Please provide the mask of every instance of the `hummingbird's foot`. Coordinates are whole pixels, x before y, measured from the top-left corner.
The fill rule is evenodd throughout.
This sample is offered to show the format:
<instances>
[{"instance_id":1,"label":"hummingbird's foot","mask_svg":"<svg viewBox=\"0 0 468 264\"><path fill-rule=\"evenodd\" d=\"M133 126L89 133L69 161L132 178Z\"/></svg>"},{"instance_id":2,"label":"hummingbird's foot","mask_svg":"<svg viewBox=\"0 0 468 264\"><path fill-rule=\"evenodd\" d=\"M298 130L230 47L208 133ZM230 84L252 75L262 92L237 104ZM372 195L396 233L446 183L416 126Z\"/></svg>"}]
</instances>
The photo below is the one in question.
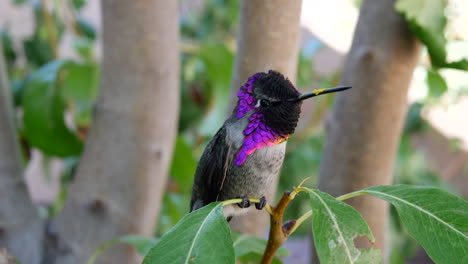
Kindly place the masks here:
<instances>
[{"instance_id":1,"label":"hummingbird's foot","mask_svg":"<svg viewBox=\"0 0 468 264\"><path fill-rule=\"evenodd\" d=\"M264 195L263 197L260 198L260 202L259 203L255 203L255 206L257 210L261 210L265 207L266 203L266 199Z\"/></svg>"},{"instance_id":2,"label":"hummingbird's foot","mask_svg":"<svg viewBox=\"0 0 468 264\"><path fill-rule=\"evenodd\" d=\"M251 203L247 196L241 196L238 198L242 199L242 202L236 204L241 208L246 208L250 207Z\"/></svg>"}]
</instances>

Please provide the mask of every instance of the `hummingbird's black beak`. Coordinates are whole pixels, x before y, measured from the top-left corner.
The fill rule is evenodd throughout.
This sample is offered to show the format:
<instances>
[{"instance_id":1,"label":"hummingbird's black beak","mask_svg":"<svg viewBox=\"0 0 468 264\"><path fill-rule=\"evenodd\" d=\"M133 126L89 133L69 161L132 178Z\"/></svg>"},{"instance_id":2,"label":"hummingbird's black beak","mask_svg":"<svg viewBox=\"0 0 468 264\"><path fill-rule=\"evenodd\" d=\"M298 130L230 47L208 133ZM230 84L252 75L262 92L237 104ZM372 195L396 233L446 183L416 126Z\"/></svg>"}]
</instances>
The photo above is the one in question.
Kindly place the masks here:
<instances>
[{"instance_id":1,"label":"hummingbird's black beak","mask_svg":"<svg viewBox=\"0 0 468 264\"><path fill-rule=\"evenodd\" d=\"M340 87L336 87L327 89L318 89L314 90L310 93L306 93L301 95L297 98L290 99L286 100L290 102L295 102L303 100L320 95L324 94L337 92L347 90L353 87L349 86L338 86Z\"/></svg>"}]
</instances>

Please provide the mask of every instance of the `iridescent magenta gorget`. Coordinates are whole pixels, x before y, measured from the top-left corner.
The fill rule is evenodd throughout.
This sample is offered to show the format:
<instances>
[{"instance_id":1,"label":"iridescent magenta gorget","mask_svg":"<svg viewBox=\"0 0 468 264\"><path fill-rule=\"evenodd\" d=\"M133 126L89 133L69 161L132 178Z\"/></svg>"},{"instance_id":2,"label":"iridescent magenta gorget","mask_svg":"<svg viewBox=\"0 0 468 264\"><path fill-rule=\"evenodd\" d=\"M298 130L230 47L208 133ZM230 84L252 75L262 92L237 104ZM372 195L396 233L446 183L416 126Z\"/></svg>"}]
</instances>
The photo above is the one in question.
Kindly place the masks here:
<instances>
[{"instance_id":1,"label":"iridescent magenta gorget","mask_svg":"<svg viewBox=\"0 0 468 264\"><path fill-rule=\"evenodd\" d=\"M235 158L235 164L239 166L245 162L249 155L266 146L273 146L287 140L290 135L283 135L276 132L266 125L263 114L258 111L259 107L253 91L255 81L260 77L261 73L257 73L250 77L244 85L240 89L237 95L239 99L238 105L236 109L236 118L239 119L243 118L246 114L253 110L252 114L249 118L249 123L243 132L245 137L241 147Z\"/></svg>"}]
</instances>

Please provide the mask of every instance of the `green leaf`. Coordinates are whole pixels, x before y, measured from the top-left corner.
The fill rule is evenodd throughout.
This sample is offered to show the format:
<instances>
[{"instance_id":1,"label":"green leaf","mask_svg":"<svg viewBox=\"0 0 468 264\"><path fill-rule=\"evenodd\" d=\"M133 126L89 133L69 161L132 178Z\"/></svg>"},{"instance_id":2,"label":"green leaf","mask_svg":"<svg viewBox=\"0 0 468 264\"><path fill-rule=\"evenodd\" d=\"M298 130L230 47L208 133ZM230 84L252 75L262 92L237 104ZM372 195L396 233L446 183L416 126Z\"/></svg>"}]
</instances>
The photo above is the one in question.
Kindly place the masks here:
<instances>
[{"instance_id":1,"label":"green leaf","mask_svg":"<svg viewBox=\"0 0 468 264\"><path fill-rule=\"evenodd\" d=\"M168 191L164 194L163 201L160 216L158 223L157 234L160 236L167 232L183 218L189 211L190 197L190 193L183 194L179 192L174 192Z\"/></svg>"},{"instance_id":2,"label":"green leaf","mask_svg":"<svg viewBox=\"0 0 468 264\"><path fill-rule=\"evenodd\" d=\"M242 256L237 259L239 263L244 264L260 263L263 255L263 253L259 254L261 253L250 252ZM283 260L282 262L279 258L275 257L272 261L271 264L283 264Z\"/></svg>"},{"instance_id":3,"label":"green leaf","mask_svg":"<svg viewBox=\"0 0 468 264\"><path fill-rule=\"evenodd\" d=\"M143 264L150 264L163 263L167 264L194 263L234 263L235 259L234 254L234 250L228 224L223 213L223 208L222 203L212 203L185 216L181 221L162 237L155 247L153 247L144 259Z\"/></svg>"},{"instance_id":4,"label":"green leaf","mask_svg":"<svg viewBox=\"0 0 468 264\"><path fill-rule=\"evenodd\" d=\"M86 1L84 0L72 0L72 4L74 8L79 10L79 9L83 8L86 4Z\"/></svg>"},{"instance_id":5,"label":"green leaf","mask_svg":"<svg viewBox=\"0 0 468 264\"><path fill-rule=\"evenodd\" d=\"M395 7L397 11L404 15L409 24L411 30L416 36L427 48L433 66L439 68L451 68L463 70L468 70L468 62L465 58L458 61L452 62L447 62L447 53L446 46L447 42L444 33L447 22L445 14L445 10L447 6L447 0L397 0Z\"/></svg>"},{"instance_id":6,"label":"green leaf","mask_svg":"<svg viewBox=\"0 0 468 264\"><path fill-rule=\"evenodd\" d=\"M93 59L93 42L91 39L84 37L77 37L73 39L72 45L75 50L84 60L88 61L92 61Z\"/></svg>"},{"instance_id":7,"label":"green leaf","mask_svg":"<svg viewBox=\"0 0 468 264\"><path fill-rule=\"evenodd\" d=\"M96 31L93 25L88 22L85 20L78 18L76 21L76 25L80 34L90 39L91 40L95 40L96 36Z\"/></svg>"},{"instance_id":8,"label":"green leaf","mask_svg":"<svg viewBox=\"0 0 468 264\"><path fill-rule=\"evenodd\" d=\"M147 237L135 235L126 235L128 236L123 236L118 238L119 242L128 244L134 247L138 252L140 255L145 256L150 250L152 248L157 244L158 240L155 238L151 237Z\"/></svg>"},{"instance_id":9,"label":"green leaf","mask_svg":"<svg viewBox=\"0 0 468 264\"><path fill-rule=\"evenodd\" d=\"M444 12L447 4L446 0L398 0L396 3L396 10L403 14L409 22L410 27L415 35L426 45L429 54L431 58L431 61L434 66L440 66L445 64L447 54L445 49L446 41L443 33L446 25L446 18Z\"/></svg>"},{"instance_id":10,"label":"green leaf","mask_svg":"<svg viewBox=\"0 0 468 264\"><path fill-rule=\"evenodd\" d=\"M377 186L368 188L358 192L373 195L389 202L396 208L401 219L409 234L423 246L429 256L437 263L464 263L468 262L468 202L463 199L434 187L427 187L403 185L397 185L395 186Z\"/></svg>"},{"instance_id":11,"label":"green leaf","mask_svg":"<svg viewBox=\"0 0 468 264\"><path fill-rule=\"evenodd\" d=\"M213 136L226 118L226 107L229 103L230 87L232 68L234 60L233 54L225 45L219 44L215 45L209 44L204 44L199 51L199 55L204 63L209 79L213 85L211 95L208 112L201 125L200 126L200 134L208 136Z\"/></svg>"},{"instance_id":12,"label":"green leaf","mask_svg":"<svg viewBox=\"0 0 468 264\"><path fill-rule=\"evenodd\" d=\"M362 216L352 207L340 201L325 193L315 190L311 190L310 195L313 214L312 225L314 241L321 264L322 263L381 263L380 250L374 249L359 249L355 247L353 239L359 236L363 235L368 237L371 242L375 240L368 225Z\"/></svg>"},{"instance_id":13,"label":"green leaf","mask_svg":"<svg viewBox=\"0 0 468 264\"><path fill-rule=\"evenodd\" d=\"M62 157L78 155L82 149L82 143L78 138L65 124L64 119L65 103L60 92L57 88L57 83L58 75L61 69L70 63L68 60L57 60L49 63L32 73L25 86L22 99L23 105L23 109L24 135L30 144L40 149L49 155Z\"/></svg>"},{"instance_id":14,"label":"green leaf","mask_svg":"<svg viewBox=\"0 0 468 264\"><path fill-rule=\"evenodd\" d=\"M180 187L184 193L189 193L191 189L194 174L197 166L197 162L194 158L192 148L185 140L182 136L178 136L176 140L176 145L171 166L170 173L176 180Z\"/></svg>"},{"instance_id":15,"label":"green leaf","mask_svg":"<svg viewBox=\"0 0 468 264\"><path fill-rule=\"evenodd\" d=\"M247 234L243 234L236 232L231 233L236 258L243 263L256 262L260 262L267 244L267 240L260 238ZM290 255L288 251L285 247L280 247L276 253L276 257L282 257ZM277 258L275 258L278 263L283 263Z\"/></svg>"},{"instance_id":16,"label":"green leaf","mask_svg":"<svg viewBox=\"0 0 468 264\"><path fill-rule=\"evenodd\" d=\"M429 87L429 91L431 96L438 98L448 90L448 87L446 82L444 78L436 71L429 70L427 73L427 83Z\"/></svg>"},{"instance_id":17,"label":"green leaf","mask_svg":"<svg viewBox=\"0 0 468 264\"><path fill-rule=\"evenodd\" d=\"M72 106L72 110L76 124L79 126L89 126L91 122L92 106L93 108L98 92L98 87L99 77L97 65L89 63L78 64L78 63L68 64L64 71L63 80L61 83L62 93L67 102Z\"/></svg>"}]
</instances>

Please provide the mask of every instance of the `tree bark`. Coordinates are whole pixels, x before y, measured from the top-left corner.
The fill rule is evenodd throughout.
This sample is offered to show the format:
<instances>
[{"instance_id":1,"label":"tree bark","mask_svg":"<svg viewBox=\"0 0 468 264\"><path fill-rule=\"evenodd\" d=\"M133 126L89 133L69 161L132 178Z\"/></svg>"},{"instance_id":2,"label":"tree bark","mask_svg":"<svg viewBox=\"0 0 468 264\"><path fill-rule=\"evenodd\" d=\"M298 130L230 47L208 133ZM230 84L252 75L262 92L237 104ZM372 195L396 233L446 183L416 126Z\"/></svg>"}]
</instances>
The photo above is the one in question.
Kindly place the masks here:
<instances>
[{"instance_id":1,"label":"tree bark","mask_svg":"<svg viewBox=\"0 0 468 264\"><path fill-rule=\"evenodd\" d=\"M11 100L11 96L6 71L6 67L3 55L3 48L0 41L0 250L5 247L12 255L23 263L29 263L34 264L39 263L42 255L43 225L31 200L25 183L23 179L23 171L20 150L13 119L13 110Z\"/></svg>"},{"instance_id":2,"label":"tree bark","mask_svg":"<svg viewBox=\"0 0 468 264\"><path fill-rule=\"evenodd\" d=\"M339 95L333 112L327 123L327 140L320 170L319 189L335 196L376 185L391 184L394 160L399 143L407 107L407 93L414 69L419 59L421 46L410 31L404 18L395 11L395 0L385 0L381 1L365 0L362 4L359 18L352 46L347 58L341 80L342 85L350 85L354 88ZM376 240L373 247L382 248L383 244L388 207L386 202L367 196L350 199L349 203L363 215L370 225ZM358 241L358 246L370 247L370 243L366 241Z\"/></svg>"},{"instance_id":3,"label":"tree bark","mask_svg":"<svg viewBox=\"0 0 468 264\"><path fill-rule=\"evenodd\" d=\"M231 90L232 106L237 100L236 94L239 88L247 79L250 76L257 72L266 71L271 69L276 70L282 73L294 83L296 74L297 62L299 48L300 18L302 0L287 1L287 7L285 1L279 0L245 0L241 2L240 23L240 32L238 38L238 47ZM231 222L231 227L237 230L259 236L264 236L269 217L265 212L253 212L246 216L235 218ZM277 185L277 178L267 196L267 201L273 204Z\"/></svg>"},{"instance_id":4,"label":"tree bark","mask_svg":"<svg viewBox=\"0 0 468 264\"><path fill-rule=\"evenodd\" d=\"M52 228L57 240L47 263L85 263L99 245L109 240L126 234L153 235L167 176L168 168L176 135L179 104L178 98L179 72L177 1L151 0L130 1L124 0L102 1L103 23L103 56L101 90L95 110L93 123L86 144L84 153L77 171L76 179L70 189L70 195L62 211L53 222ZM111 248L98 257L97 263L137 263L136 253L127 246L119 245Z\"/></svg>"}]
</instances>

